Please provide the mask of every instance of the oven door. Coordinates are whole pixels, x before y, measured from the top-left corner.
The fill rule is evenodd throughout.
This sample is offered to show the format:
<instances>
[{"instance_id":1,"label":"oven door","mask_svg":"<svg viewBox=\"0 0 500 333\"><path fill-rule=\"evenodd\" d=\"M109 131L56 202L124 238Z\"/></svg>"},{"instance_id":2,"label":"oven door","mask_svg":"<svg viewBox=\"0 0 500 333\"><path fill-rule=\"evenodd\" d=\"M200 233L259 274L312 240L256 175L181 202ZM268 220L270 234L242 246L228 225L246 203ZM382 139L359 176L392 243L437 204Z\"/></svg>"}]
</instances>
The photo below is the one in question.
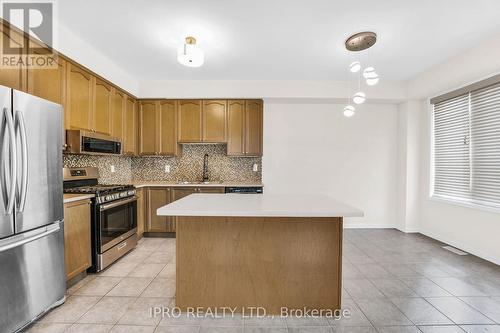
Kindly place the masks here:
<instances>
[{"instance_id":1,"label":"oven door","mask_svg":"<svg viewBox=\"0 0 500 333\"><path fill-rule=\"evenodd\" d=\"M136 233L137 227L137 198L136 196L104 204L98 205L98 229L97 231L99 235L98 246L98 253L103 253L125 239Z\"/></svg>"}]
</instances>

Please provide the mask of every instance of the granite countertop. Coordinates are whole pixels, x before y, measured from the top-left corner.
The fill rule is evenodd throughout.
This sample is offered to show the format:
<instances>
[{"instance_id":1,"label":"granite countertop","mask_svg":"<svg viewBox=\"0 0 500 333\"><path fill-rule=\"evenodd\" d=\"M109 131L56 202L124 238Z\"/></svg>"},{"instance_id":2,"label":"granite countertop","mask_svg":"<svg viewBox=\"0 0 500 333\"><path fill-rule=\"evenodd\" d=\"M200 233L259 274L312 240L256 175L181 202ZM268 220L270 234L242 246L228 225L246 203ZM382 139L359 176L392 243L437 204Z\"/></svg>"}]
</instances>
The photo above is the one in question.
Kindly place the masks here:
<instances>
[{"instance_id":1,"label":"granite countertop","mask_svg":"<svg viewBox=\"0 0 500 333\"><path fill-rule=\"evenodd\" d=\"M293 194L267 194L193 194L171 203L158 209L157 214L161 216L230 216L253 217L362 217L364 213L360 210L324 195Z\"/></svg>"},{"instance_id":2,"label":"granite countertop","mask_svg":"<svg viewBox=\"0 0 500 333\"><path fill-rule=\"evenodd\" d=\"M174 181L132 181L130 184L134 185L136 188L147 187L163 186L168 187L263 187L264 185L260 182L221 182L199 183L185 183Z\"/></svg>"},{"instance_id":3,"label":"granite countertop","mask_svg":"<svg viewBox=\"0 0 500 333\"><path fill-rule=\"evenodd\" d=\"M96 195L92 194L64 194L63 197L63 203L67 203L84 200L93 198Z\"/></svg>"}]
</instances>

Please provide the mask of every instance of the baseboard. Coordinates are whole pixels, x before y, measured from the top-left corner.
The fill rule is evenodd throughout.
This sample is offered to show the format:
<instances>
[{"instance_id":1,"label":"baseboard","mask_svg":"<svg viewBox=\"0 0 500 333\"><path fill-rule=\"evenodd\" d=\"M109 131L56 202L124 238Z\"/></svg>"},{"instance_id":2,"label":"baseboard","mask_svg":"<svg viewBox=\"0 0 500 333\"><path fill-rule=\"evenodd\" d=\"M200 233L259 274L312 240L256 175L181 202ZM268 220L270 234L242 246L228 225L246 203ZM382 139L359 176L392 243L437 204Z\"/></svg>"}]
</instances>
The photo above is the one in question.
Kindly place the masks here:
<instances>
[{"instance_id":1,"label":"baseboard","mask_svg":"<svg viewBox=\"0 0 500 333\"><path fill-rule=\"evenodd\" d=\"M355 223L348 223L344 222L344 229L395 229L395 227L394 226L382 225L375 224Z\"/></svg>"},{"instance_id":2,"label":"baseboard","mask_svg":"<svg viewBox=\"0 0 500 333\"><path fill-rule=\"evenodd\" d=\"M493 263L500 266L500 258L496 257L488 253L483 253L482 251L478 251L466 244L462 242L440 234L436 233L432 231L420 231L420 233L436 240L447 244L478 257Z\"/></svg>"}]
</instances>

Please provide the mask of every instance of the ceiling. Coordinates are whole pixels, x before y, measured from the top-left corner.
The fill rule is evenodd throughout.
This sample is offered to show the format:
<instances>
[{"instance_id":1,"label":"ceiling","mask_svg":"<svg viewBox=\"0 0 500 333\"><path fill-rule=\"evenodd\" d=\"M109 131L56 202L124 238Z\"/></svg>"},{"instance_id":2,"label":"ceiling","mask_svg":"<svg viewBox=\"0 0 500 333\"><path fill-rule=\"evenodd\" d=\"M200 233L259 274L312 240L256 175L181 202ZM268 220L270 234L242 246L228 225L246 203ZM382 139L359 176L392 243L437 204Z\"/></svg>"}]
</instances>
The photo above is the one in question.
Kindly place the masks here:
<instances>
[{"instance_id":1,"label":"ceiling","mask_svg":"<svg viewBox=\"0 0 500 333\"><path fill-rule=\"evenodd\" d=\"M181 0L134 0L66 0L58 2L59 22L98 50L138 80L348 80L348 63L358 58L364 63L373 65L384 80L406 80L489 37L500 33L500 1L496 0L342 0L246 0ZM176 49L186 35L194 35L205 52L205 65L200 68L182 67L176 60ZM379 37L377 44L368 51L356 54L347 52L342 43L352 33L365 30L375 31Z\"/></svg>"}]
</instances>

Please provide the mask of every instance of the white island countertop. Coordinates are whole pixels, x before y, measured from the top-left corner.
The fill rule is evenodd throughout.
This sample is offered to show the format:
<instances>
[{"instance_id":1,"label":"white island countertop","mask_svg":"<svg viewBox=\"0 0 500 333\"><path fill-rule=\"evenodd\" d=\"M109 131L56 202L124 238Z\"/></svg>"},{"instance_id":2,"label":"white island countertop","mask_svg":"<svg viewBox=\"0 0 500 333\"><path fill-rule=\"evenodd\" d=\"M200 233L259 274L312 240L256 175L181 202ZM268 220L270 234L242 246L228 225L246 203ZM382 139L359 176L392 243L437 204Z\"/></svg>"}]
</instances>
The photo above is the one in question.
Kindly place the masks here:
<instances>
[{"instance_id":1,"label":"white island countertop","mask_svg":"<svg viewBox=\"0 0 500 333\"><path fill-rule=\"evenodd\" d=\"M265 194L192 194L162 207L157 210L158 216L229 216L252 217L363 217L363 211L323 195L315 195L299 194L295 195Z\"/></svg>"}]
</instances>

